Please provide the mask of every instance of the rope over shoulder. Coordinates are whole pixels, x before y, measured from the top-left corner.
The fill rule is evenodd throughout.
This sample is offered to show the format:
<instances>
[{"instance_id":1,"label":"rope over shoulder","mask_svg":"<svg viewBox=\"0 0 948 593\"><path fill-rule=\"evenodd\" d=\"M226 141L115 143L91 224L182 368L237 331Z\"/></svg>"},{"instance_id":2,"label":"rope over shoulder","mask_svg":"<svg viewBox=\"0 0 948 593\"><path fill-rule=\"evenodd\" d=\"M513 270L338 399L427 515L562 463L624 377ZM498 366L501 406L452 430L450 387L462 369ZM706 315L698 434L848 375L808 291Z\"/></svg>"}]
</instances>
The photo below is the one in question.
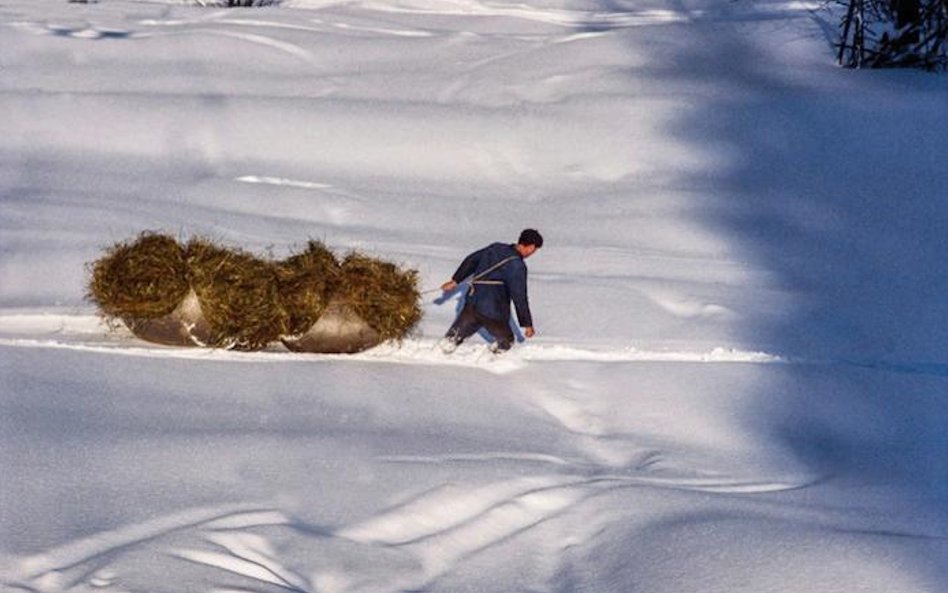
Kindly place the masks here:
<instances>
[{"instance_id":1,"label":"rope over shoulder","mask_svg":"<svg viewBox=\"0 0 948 593\"><path fill-rule=\"evenodd\" d=\"M470 295L474 294L475 285L503 285L503 281L497 280L481 280L488 274L499 269L520 256L514 255L506 258L497 263L480 273L474 276L471 281L468 293Z\"/></svg>"},{"instance_id":2,"label":"rope over shoulder","mask_svg":"<svg viewBox=\"0 0 948 593\"><path fill-rule=\"evenodd\" d=\"M471 285L468 290L469 294L473 293L474 288L474 284L491 285L501 285L504 283L499 280L480 280L486 275L502 267L520 256L509 256L472 278ZM442 288L434 288L420 292L421 295L429 294L442 291Z\"/></svg>"}]
</instances>

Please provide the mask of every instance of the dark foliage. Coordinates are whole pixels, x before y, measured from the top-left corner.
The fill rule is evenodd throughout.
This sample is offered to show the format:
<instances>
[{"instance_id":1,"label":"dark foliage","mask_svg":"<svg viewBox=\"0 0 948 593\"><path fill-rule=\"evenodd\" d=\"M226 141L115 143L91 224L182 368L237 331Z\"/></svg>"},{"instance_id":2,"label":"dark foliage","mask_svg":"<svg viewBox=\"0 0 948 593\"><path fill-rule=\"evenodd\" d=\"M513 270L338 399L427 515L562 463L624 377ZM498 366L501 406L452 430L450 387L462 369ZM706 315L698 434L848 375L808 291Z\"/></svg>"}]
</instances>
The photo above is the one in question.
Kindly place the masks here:
<instances>
[{"instance_id":1,"label":"dark foliage","mask_svg":"<svg viewBox=\"0 0 948 593\"><path fill-rule=\"evenodd\" d=\"M846 13L841 22L838 60L841 65L857 68L867 67L876 68L911 67L934 71L948 71L948 0L840 0L846 7Z\"/></svg>"}]
</instances>

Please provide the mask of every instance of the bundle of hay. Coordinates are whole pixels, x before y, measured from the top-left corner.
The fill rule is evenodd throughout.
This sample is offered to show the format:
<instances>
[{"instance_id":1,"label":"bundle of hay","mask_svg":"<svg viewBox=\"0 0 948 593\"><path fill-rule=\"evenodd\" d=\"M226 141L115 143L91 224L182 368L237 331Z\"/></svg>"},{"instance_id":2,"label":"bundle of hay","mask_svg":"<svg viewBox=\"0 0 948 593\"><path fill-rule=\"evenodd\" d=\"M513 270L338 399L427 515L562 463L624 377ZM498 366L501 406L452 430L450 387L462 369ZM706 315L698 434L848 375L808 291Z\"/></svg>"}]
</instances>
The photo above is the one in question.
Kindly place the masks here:
<instances>
[{"instance_id":1,"label":"bundle of hay","mask_svg":"<svg viewBox=\"0 0 948 593\"><path fill-rule=\"evenodd\" d=\"M193 239L184 248L171 236L145 231L135 241L114 245L103 257L92 264L88 296L98 305L101 314L111 322L121 320L137 337L160 344L183 346L209 346L250 350L260 349L287 331L287 315L278 294L275 265L238 250L225 249L203 239Z\"/></svg>"},{"instance_id":2,"label":"bundle of hay","mask_svg":"<svg viewBox=\"0 0 948 593\"><path fill-rule=\"evenodd\" d=\"M342 263L340 283L335 296L350 306L385 340L404 338L420 321L422 313L419 303L418 275L416 270L404 270L392 263L386 262L357 253L350 253Z\"/></svg>"},{"instance_id":3,"label":"bundle of hay","mask_svg":"<svg viewBox=\"0 0 948 593\"><path fill-rule=\"evenodd\" d=\"M296 336L304 333L311 328L326 310L339 279L340 271L339 264L332 252L320 242L311 240L304 251L287 258L276 265L276 275L278 282L280 297L288 315L287 332L288 336Z\"/></svg>"},{"instance_id":4,"label":"bundle of hay","mask_svg":"<svg viewBox=\"0 0 948 593\"><path fill-rule=\"evenodd\" d=\"M154 232L143 232L136 240L117 244L108 250L104 256L91 265L91 276L87 296L98 305L100 313L110 325L123 322L136 336L149 341L168 345L193 346L209 336L209 328L194 294L190 287L185 249L172 237Z\"/></svg>"},{"instance_id":5,"label":"bundle of hay","mask_svg":"<svg viewBox=\"0 0 948 593\"><path fill-rule=\"evenodd\" d=\"M351 254L334 270L335 274L329 283L323 310L312 325L302 333L281 339L288 349L299 352L338 353L355 353L377 345L386 340L404 338L415 326L421 318L417 285L417 272L401 270L396 265L358 254Z\"/></svg>"},{"instance_id":6,"label":"bundle of hay","mask_svg":"<svg viewBox=\"0 0 948 593\"><path fill-rule=\"evenodd\" d=\"M258 350L287 333L289 317L280 298L275 264L239 250L222 248L204 239L193 239L187 244L186 257L190 282L212 331L207 345L242 350Z\"/></svg>"},{"instance_id":7,"label":"bundle of hay","mask_svg":"<svg viewBox=\"0 0 948 593\"><path fill-rule=\"evenodd\" d=\"M206 346L255 351L278 339L293 351L347 354L364 350L387 340L404 338L421 319L417 272L353 252L340 264L332 252L319 242L311 240L303 251L277 263L262 259L240 250L223 248L205 239L195 238L182 247L173 237L146 231L133 241L116 245L90 266L89 297L109 321L121 320L139 338L167 345Z\"/></svg>"},{"instance_id":8,"label":"bundle of hay","mask_svg":"<svg viewBox=\"0 0 948 593\"><path fill-rule=\"evenodd\" d=\"M155 319L170 314L182 301L190 290L185 252L176 239L167 235L144 231L133 241L119 243L108 249L105 255L90 266L91 274L87 296L97 304L102 315L111 320Z\"/></svg>"}]
</instances>

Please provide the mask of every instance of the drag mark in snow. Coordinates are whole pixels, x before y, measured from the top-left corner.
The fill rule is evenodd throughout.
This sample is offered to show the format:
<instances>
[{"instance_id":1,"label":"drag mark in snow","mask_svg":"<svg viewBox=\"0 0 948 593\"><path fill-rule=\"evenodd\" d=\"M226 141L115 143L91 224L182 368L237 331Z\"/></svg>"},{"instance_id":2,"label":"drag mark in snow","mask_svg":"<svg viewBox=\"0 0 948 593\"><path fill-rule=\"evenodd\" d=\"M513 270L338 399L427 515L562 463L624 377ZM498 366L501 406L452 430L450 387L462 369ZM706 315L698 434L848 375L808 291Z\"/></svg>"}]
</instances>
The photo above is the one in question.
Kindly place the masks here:
<instances>
[{"instance_id":1,"label":"drag mark in snow","mask_svg":"<svg viewBox=\"0 0 948 593\"><path fill-rule=\"evenodd\" d=\"M333 22L329 26L345 31L351 31L359 33L365 33L387 35L401 37L412 37L416 38L423 37L432 37L436 35L432 32L414 29L400 29L382 28L359 26L338 22Z\"/></svg>"},{"instance_id":2,"label":"drag mark in snow","mask_svg":"<svg viewBox=\"0 0 948 593\"><path fill-rule=\"evenodd\" d=\"M64 590L70 588L66 572L107 555L121 552L177 532L201 534L205 547L199 542L169 550L168 556L290 591L305 593L326 589L318 584L337 583L332 590L349 591L348 584L373 586L377 591L400 591L422 588L458 567L463 561L563 514L595 496L621 488L652 487L709 492L742 493L770 492L800 486L778 482L729 480L725 478L676 478L641 475L579 475L547 474L501 481L474 488L442 485L407 502L335 531L333 536L373 548L378 546L396 549L411 557L420 571L358 575L348 568L337 574L333 569L319 571L309 579L284 564L268 538L246 530L256 527L293 527L293 519L276 510L243 505L191 509L84 538L14 563L15 574L4 575L3 586L30 591ZM111 586L119 574L109 564L83 568L84 580L93 587ZM551 457L555 462L570 465L569 461Z\"/></svg>"},{"instance_id":3,"label":"drag mark in snow","mask_svg":"<svg viewBox=\"0 0 948 593\"><path fill-rule=\"evenodd\" d=\"M315 60L310 52L300 46L287 42L281 41L272 37L250 33L241 33L223 30L203 28L175 31L167 31L148 33L139 33L134 36L138 38L144 38L164 36L189 35L193 34L202 35L213 35L232 38L277 50L300 59L310 64L314 64Z\"/></svg>"},{"instance_id":4,"label":"drag mark in snow","mask_svg":"<svg viewBox=\"0 0 948 593\"><path fill-rule=\"evenodd\" d=\"M539 476L519 479L475 489L459 488L447 486L364 522L339 530L336 535L358 542L392 545L401 545L415 543L466 524L496 508L526 495L583 483L579 478L558 476Z\"/></svg>"},{"instance_id":5,"label":"drag mark in snow","mask_svg":"<svg viewBox=\"0 0 948 593\"><path fill-rule=\"evenodd\" d=\"M498 374L514 372L531 363L568 362L634 363L658 362L683 363L751 363L762 364L786 362L783 358L768 353L719 348L708 351L648 351L629 347L614 349L587 349L562 345L524 344L503 355L492 354L486 345L466 344L450 355L443 353L433 339L404 340L400 343L387 343L358 354L317 354L291 353L276 345L259 352L236 352L218 349L172 347L152 344L136 339L126 329L118 328L110 331L100 318L92 315L0 314L0 345L8 347L62 349L126 356L238 362L309 362L370 362L418 365L440 365L475 368Z\"/></svg>"},{"instance_id":6,"label":"drag mark in snow","mask_svg":"<svg viewBox=\"0 0 948 593\"><path fill-rule=\"evenodd\" d=\"M781 491L801 487L801 484L772 481L745 481L723 478L679 478L652 476L603 475L591 477L560 475L541 475L493 483L475 489L443 486L368 519L336 531L337 536L367 545L393 547L411 554L422 567L421 579L411 583L412 587L423 588L434 580L454 569L460 562L565 513L598 494L622 488L652 487L711 493L757 493Z\"/></svg>"},{"instance_id":7,"label":"drag mark in snow","mask_svg":"<svg viewBox=\"0 0 948 593\"><path fill-rule=\"evenodd\" d=\"M641 285L636 288L642 295L670 314L683 319L720 317L725 318L733 318L738 316L733 310L718 304L710 303L682 294L677 294L666 289L653 288L645 285Z\"/></svg>"},{"instance_id":8,"label":"drag mark in snow","mask_svg":"<svg viewBox=\"0 0 948 593\"><path fill-rule=\"evenodd\" d=\"M324 33L323 29L299 25L291 23L284 23L273 21L267 21L248 19L243 20L239 19L230 19L221 18L212 20L214 24L245 26L265 28L274 28L317 33ZM166 20L144 19L139 21L139 25L154 27L160 27L164 26L168 27L185 26L209 22L209 19L200 19L191 21L179 20Z\"/></svg>"},{"instance_id":9,"label":"drag mark in snow","mask_svg":"<svg viewBox=\"0 0 948 593\"><path fill-rule=\"evenodd\" d=\"M626 362L677 362L724 363L776 363L785 362L784 358L770 353L719 347L706 351L660 351L640 350L634 347L628 347L615 350L590 350L559 345L549 346L525 347L521 356L525 360L531 360L548 362L563 361Z\"/></svg>"},{"instance_id":10,"label":"drag mark in snow","mask_svg":"<svg viewBox=\"0 0 948 593\"><path fill-rule=\"evenodd\" d=\"M354 25L340 22L327 22L317 18L310 18L309 22L322 26L307 26L294 23L249 19L217 18L213 19L177 20L144 19L139 21L139 25L153 27L179 27L211 22L216 25L229 25L243 27L252 27L298 31L322 34L327 33L327 27L346 31L403 37L431 37L436 35L432 32L416 29L396 29L380 27L371 27Z\"/></svg>"},{"instance_id":11,"label":"drag mark in snow","mask_svg":"<svg viewBox=\"0 0 948 593\"><path fill-rule=\"evenodd\" d=\"M224 507L191 509L83 538L37 555L21 559L18 563L16 574L12 580L16 583L44 582L51 575L109 553L143 543L179 531L202 526L220 521L235 521L239 524L258 524L281 525L290 523L290 519L281 513L243 505L235 505Z\"/></svg>"},{"instance_id":12,"label":"drag mark in snow","mask_svg":"<svg viewBox=\"0 0 948 593\"><path fill-rule=\"evenodd\" d=\"M21 30L38 35L51 35L55 36L89 40L110 39L128 39L140 36L132 31L120 28L98 27L86 24L79 26L60 25L52 23L20 22L15 22L10 25Z\"/></svg>"},{"instance_id":13,"label":"drag mark in snow","mask_svg":"<svg viewBox=\"0 0 948 593\"><path fill-rule=\"evenodd\" d=\"M100 317L91 315L70 315L47 313L16 313L12 314L0 315L0 332L9 335L34 335L38 334L57 335L61 334L82 335L100 335L107 332L108 328Z\"/></svg>"},{"instance_id":14,"label":"drag mark in snow","mask_svg":"<svg viewBox=\"0 0 948 593\"><path fill-rule=\"evenodd\" d=\"M472 0L467 2L433 4L427 3L402 3L396 4L377 2L367 2L364 7L381 12L486 17L507 17L540 22L563 27L590 26L628 27L685 21L691 18L689 14L668 10L646 10L634 12L604 12L531 7L519 4L487 3Z\"/></svg>"},{"instance_id":15,"label":"drag mark in snow","mask_svg":"<svg viewBox=\"0 0 948 593\"><path fill-rule=\"evenodd\" d=\"M100 334L84 338L75 334L51 332L42 337L3 336L3 319L0 317L0 346L10 347L67 350L91 353L138 357L244 363L370 363L465 367L503 375L525 368L529 362L544 363L560 362L641 363L839 365L891 373L948 377L948 363L922 363L843 359L818 360L801 358L790 358L764 352L724 348L716 348L705 351L666 351L642 350L632 347L608 350L575 348L558 345L527 345L502 355L493 355L486 346L464 346L451 355L441 354L435 339L407 340L401 344L384 344L359 354L313 354L289 352L277 346L259 352L242 352L205 348L185 348L157 345L139 340L121 330L100 329Z\"/></svg>"},{"instance_id":16,"label":"drag mark in snow","mask_svg":"<svg viewBox=\"0 0 948 593\"><path fill-rule=\"evenodd\" d=\"M678 10L648 9L636 11L597 11L544 8L515 3L487 2L476 0L469 0L462 2L449 2L434 3L423 1L394 3L369 1L362 4L366 8L380 12L483 17L503 17L534 21L556 26L613 29L672 24L710 18L711 13L703 10ZM781 4L769 4L764 7L751 6L748 10L748 16L777 15L796 12L816 10L821 7L821 3L792 0Z\"/></svg>"},{"instance_id":17,"label":"drag mark in snow","mask_svg":"<svg viewBox=\"0 0 948 593\"><path fill-rule=\"evenodd\" d=\"M266 538L252 533L224 533L208 535L207 539L227 552L223 553L200 550L176 550L172 555L187 561L213 567L245 577L291 590L306 593L312 589L305 578L282 565L276 558L276 553Z\"/></svg>"},{"instance_id":18,"label":"drag mark in snow","mask_svg":"<svg viewBox=\"0 0 948 593\"><path fill-rule=\"evenodd\" d=\"M504 354L497 355L490 353L486 347L474 344L462 346L449 356L439 351L436 340L421 339L417 340L407 340L400 344L384 344L363 353L346 356L351 360L391 362L410 364L441 364L455 366L470 366L500 374L512 372L525 367L527 363L572 362L631 363L667 362L672 363L745 363L766 364L786 362L782 357L768 353L717 347L709 351L650 351L629 347L614 349L588 349L559 345L523 344Z\"/></svg>"},{"instance_id":19,"label":"drag mark in snow","mask_svg":"<svg viewBox=\"0 0 948 593\"><path fill-rule=\"evenodd\" d=\"M489 452L477 454L461 454L414 456L399 455L395 456L382 456L380 460L393 463L406 463L435 464L465 462L484 462L505 461L532 462L562 466L573 465L577 463L553 455L533 453L503 452Z\"/></svg>"},{"instance_id":20,"label":"drag mark in snow","mask_svg":"<svg viewBox=\"0 0 948 593\"><path fill-rule=\"evenodd\" d=\"M595 489L584 487L587 481L573 477L557 476L536 476L497 483L474 489L444 486L403 505L338 531L339 537L364 544L395 547L412 555L422 567L422 574L398 585L397 590L423 588L437 578L449 572L463 560L561 514L595 493Z\"/></svg>"},{"instance_id":21,"label":"drag mark in snow","mask_svg":"<svg viewBox=\"0 0 948 593\"><path fill-rule=\"evenodd\" d=\"M262 176L247 175L236 178L236 181L245 183L271 185L296 188L321 190L326 189L330 189L334 186L328 184L316 182L297 180L285 178Z\"/></svg>"},{"instance_id":22,"label":"drag mark in snow","mask_svg":"<svg viewBox=\"0 0 948 593\"><path fill-rule=\"evenodd\" d=\"M467 367L499 374L514 372L532 363L577 362L624 363L792 364L799 365L840 365L884 372L948 377L948 363L938 362L890 361L849 358L814 359L786 357L768 352L719 347L708 350L647 350L634 347L586 348L561 344L523 343L504 355L493 355L485 345L466 344L449 356L440 351L437 340L424 338L404 340L400 343L386 343L359 354L309 354L288 352L278 345L259 352L236 352L217 349L168 347L140 341L124 328L111 329L96 315L44 313L4 313L0 310L0 347L59 349L126 356L216 361L268 363L359 362ZM286 181L278 178L252 177L252 179Z\"/></svg>"},{"instance_id":23,"label":"drag mark in snow","mask_svg":"<svg viewBox=\"0 0 948 593\"><path fill-rule=\"evenodd\" d=\"M345 225L354 218L352 202L362 201L362 197L342 189L337 188L329 184L319 182L268 176L245 175L233 179L237 182L315 191L331 195L333 199L322 202L317 205L320 210L318 214L320 220L335 225Z\"/></svg>"},{"instance_id":24,"label":"drag mark in snow","mask_svg":"<svg viewBox=\"0 0 948 593\"><path fill-rule=\"evenodd\" d=\"M259 512L251 511L228 515L202 524L203 528L211 530L233 530L270 525L280 525L288 522L288 517L281 512L273 510L264 510Z\"/></svg>"}]
</instances>

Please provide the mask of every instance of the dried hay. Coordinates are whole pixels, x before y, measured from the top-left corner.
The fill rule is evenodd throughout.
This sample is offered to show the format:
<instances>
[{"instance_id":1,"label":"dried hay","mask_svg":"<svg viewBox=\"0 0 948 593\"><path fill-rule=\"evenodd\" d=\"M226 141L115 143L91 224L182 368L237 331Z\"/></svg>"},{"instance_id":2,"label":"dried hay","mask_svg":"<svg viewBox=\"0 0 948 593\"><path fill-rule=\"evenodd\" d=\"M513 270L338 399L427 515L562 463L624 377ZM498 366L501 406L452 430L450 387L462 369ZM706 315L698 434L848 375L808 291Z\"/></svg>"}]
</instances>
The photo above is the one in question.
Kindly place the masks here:
<instances>
[{"instance_id":1,"label":"dried hay","mask_svg":"<svg viewBox=\"0 0 948 593\"><path fill-rule=\"evenodd\" d=\"M122 320L139 338L170 345L188 346L197 345L255 351L280 338L291 350L318 352L358 352L386 340L404 338L421 320L417 272L357 253L349 254L341 265L331 251L318 241L309 241L304 250L279 262L262 259L240 250L223 248L205 239L195 238L182 247L174 238L154 232L144 232L134 241L114 245L103 257L90 265L89 297L109 320Z\"/></svg>"},{"instance_id":2,"label":"dried hay","mask_svg":"<svg viewBox=\"0 0 948 593\"><path fill-rule=\"evenodd\" d=\"M96 304L101 314L111 321L133 319L153 319L172 313L189 292L189 284L185 252L176 239L167 235L147 231L142 233L134 241L119 243L109 248L104 256L90 265L91 274L87 297Z\"/></svg>"},{"instance_id":3,"label":"dried hay","mask_svg":"<svg viewBox=\"0 0 948 593\"><path fill-rule=\"evenodd\" d=\"M258 350L287 332L289 317L280 299L275 264L242 251L222 248L204 239L191 239L186 248L189 279L212 330L209 346L232 348L240 350Z\"/></svg>"},{"instance_id":4,"label":"dried hay","mask_svg":"<svg viewBox=\"0 0 948 593\"><path fill-rule=\"evenodd\" d=\"M276 274L280 296L288 315L287 335L299 335L311 328L325 311L338 282L341 268L333 253L320 242L311 240L304 251L287 258L276 265Z\"/></svg>"},{"instance_id":5,"label":"dried hay","mask_svg":"<svg viewBox=\"0 0 948 593\"><path fill-rule=\"evenodd\" d=\"M404 338L420 321L422 313L419 303L418 274L416 270L403 270L394 264L375 259L358 253L350 253L342 263L339 284L334 296L347 305L385 340Z\"/></svg>"}]
</instances>

